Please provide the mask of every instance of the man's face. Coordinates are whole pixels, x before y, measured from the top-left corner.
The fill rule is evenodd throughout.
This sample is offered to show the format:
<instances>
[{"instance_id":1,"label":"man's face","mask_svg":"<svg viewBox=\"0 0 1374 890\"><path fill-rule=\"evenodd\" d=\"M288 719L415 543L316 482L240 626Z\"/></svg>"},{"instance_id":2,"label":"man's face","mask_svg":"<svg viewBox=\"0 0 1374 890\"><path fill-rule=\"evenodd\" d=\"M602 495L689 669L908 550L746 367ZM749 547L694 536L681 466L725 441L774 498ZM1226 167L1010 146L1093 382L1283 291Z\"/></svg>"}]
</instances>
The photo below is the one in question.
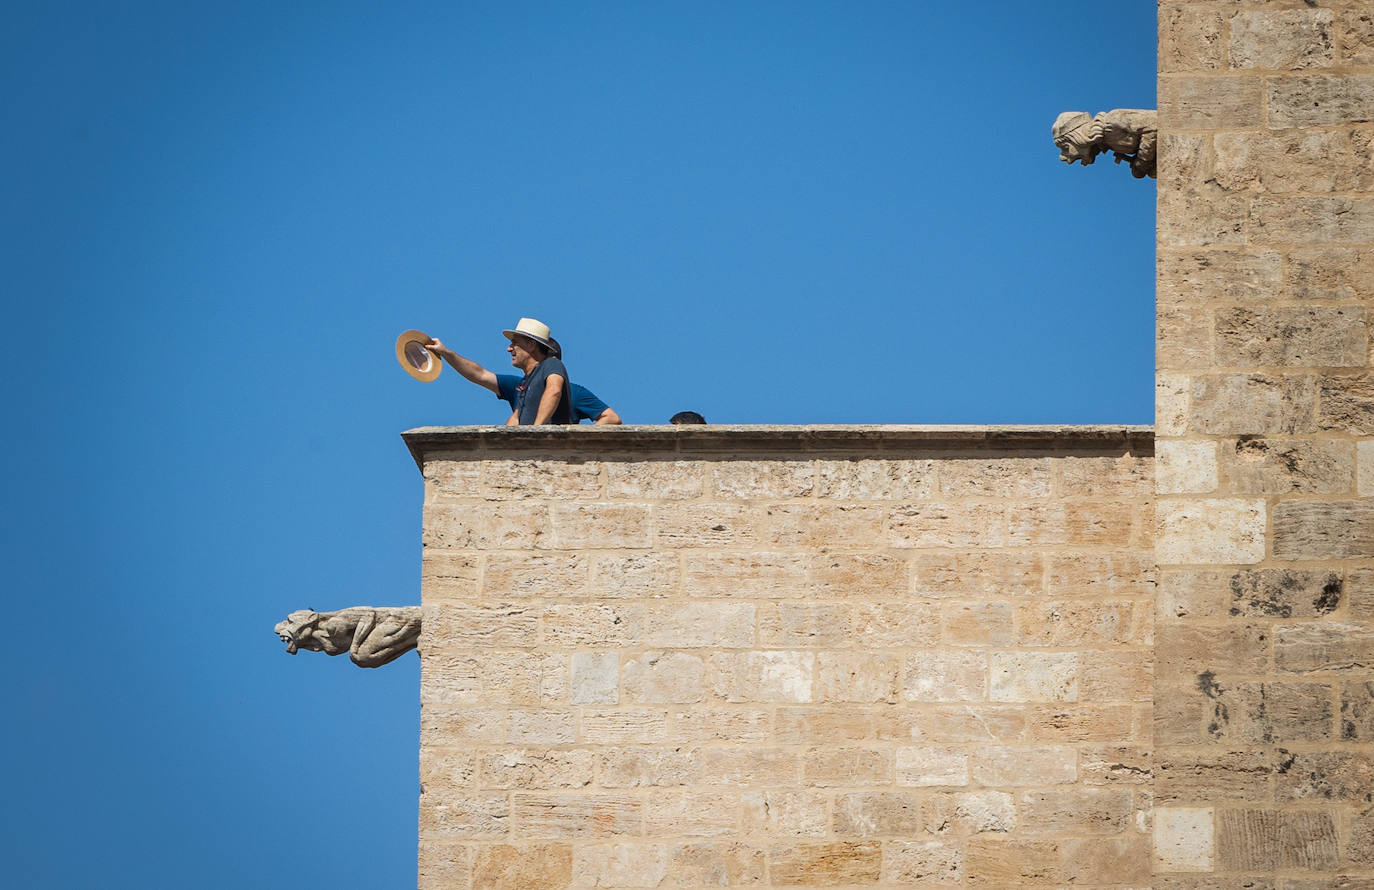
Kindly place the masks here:
<instances>
[{"instance_id":1,"label":"man's face","mask_svg":"<svg viewBox=\"0 0 1374 890\"><path fill-rule=\"evenodd\" d=\"M513 366L527 370L539 361L535 354L538 344L524 335L516 334L511 339L507 349L511 357L511 362Z\"/></svg>"}]
</instances>

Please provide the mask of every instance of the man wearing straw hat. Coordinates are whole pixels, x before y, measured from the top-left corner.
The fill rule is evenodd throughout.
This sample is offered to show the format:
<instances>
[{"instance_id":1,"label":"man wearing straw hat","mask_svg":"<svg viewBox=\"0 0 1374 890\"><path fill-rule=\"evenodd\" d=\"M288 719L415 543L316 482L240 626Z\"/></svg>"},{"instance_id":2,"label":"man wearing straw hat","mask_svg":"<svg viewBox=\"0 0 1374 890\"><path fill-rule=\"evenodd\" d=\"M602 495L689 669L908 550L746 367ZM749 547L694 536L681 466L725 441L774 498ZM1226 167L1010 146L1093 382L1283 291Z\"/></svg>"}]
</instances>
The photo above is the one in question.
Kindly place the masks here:
<instances>
[{"instance_id":1,"label":"man wearing straw hat","mask_svg":"<svg viewBox=\"0 0 1374 890\"><path fill-rule=\"evenodd\" d=\"M525 374L515 388L514 410L505 425L573 424L571 386L566 369L560 358L555 356L548 326L533 318L521 318L514 329L504 330L503 334L510 342L507 348L513 366ZM434 338L427 347L454 366L465 377L497 392L495 375L475 363L463 358L445 347Z\"/></svg>"}]
</instances>

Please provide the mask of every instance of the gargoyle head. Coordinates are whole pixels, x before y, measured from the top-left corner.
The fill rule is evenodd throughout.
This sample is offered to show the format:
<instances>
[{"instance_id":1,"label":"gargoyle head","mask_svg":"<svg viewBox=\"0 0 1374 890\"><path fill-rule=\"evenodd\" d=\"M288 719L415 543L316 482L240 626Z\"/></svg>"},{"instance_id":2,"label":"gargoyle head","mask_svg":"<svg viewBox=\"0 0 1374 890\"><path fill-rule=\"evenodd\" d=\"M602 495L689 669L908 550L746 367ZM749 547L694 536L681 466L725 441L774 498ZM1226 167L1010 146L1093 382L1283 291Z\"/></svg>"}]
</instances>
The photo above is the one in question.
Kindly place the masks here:
<instances>
[{"instance_id":1,"label":"gargoyle head","mask_svg":"<svg viewBox=\"0 0 1374 890\"><path fill-rule=\"evenodd\" d=\"M285 620L275 625L274 631L286 645L287 653L294 654L300 649L311 651L324 651L324 644L315 637L314 633L321 619L320 614L312 610L298 610L289 614Z\"/></svg>"},{"instance_id":2,"label":"gargoyle head","mask_svg":"<svg viewBox=\"0 0 1374 890\"><path fill-rule=\"evenodd\" d=\"M1103 147L1092 131L1093 116L1085 112L1064 112L1059 115L1052 128L1053 143L1061 150L1060 159L1066 163L1081 162L1084 166L1091 165L1097 155L1103 151Z\"/></svg>"}]
</instances>

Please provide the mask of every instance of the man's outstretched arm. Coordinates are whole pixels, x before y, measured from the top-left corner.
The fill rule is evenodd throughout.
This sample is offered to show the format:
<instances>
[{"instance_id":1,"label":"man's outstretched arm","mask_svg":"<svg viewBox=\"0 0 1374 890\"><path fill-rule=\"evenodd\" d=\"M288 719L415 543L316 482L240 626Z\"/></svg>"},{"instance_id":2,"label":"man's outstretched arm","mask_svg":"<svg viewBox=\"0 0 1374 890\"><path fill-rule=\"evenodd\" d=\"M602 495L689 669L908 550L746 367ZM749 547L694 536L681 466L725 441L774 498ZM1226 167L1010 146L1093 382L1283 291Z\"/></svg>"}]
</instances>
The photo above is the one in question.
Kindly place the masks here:
<instances>
[{"instance_id":1,"label":"man's outstretched arm","mask_svg":"<svg viewBox=\"0 0 1374 890\"><path fill-rule=\"evenodd\" d=\"M471 382L486 388L499 396L499 387L496 374L472 360L460 355L448 348L438 339L434 338L426 347L440 357L455 369L458 373Z\"/></svg>"}]
</instances>

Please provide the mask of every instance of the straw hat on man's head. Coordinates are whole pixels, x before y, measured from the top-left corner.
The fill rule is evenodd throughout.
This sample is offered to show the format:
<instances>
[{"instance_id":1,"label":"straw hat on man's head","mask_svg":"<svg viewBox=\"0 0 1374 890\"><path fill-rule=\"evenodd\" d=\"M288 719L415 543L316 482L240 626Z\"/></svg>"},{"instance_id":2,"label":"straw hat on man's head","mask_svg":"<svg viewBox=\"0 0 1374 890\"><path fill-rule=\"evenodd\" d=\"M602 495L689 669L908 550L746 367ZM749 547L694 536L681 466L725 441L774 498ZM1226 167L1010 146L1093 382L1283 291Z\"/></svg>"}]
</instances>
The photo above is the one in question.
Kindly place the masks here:
<instances>
[{"instance_id":1,"label":"straw hat on man's head","mask_svg":"<svg viewBox=\"0 0 1374 890\"><path fill-rule=\"evenodd\" d=\"M552 353L554 348L551 341L550 330L547 325L533 318L521 318L513 330L508 329L501 332L509 340L513 340L515 335L522 335L539 343Z\"/></svg>"}]
</instances>

